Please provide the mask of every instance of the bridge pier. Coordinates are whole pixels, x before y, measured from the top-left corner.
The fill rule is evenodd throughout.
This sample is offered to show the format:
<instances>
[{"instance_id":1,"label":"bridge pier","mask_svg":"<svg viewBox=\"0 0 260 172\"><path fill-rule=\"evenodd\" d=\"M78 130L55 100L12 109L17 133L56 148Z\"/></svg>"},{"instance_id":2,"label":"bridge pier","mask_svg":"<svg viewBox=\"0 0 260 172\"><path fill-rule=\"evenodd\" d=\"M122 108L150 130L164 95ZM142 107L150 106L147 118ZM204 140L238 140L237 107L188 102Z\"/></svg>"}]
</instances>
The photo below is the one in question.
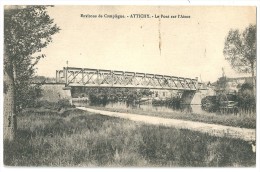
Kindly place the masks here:
<instances>
[{"instance_id":1,"label":"bridge pier","mask_svg":"<svg viewBox=\"0 0 260 172\"><path fill-rule=\"evenodd\" d=\"M208 95L207 94L206 92L202 90L192 91L186 90L188 91L184 91L181 97L182 104L200 105L201 104L201 100Z\"/></svg>"},{"instance_id":2,"label":"bridge pier","mask_svg":"<svg viewBox=\"0 0 260 172\"><path fill-rule=\"evenodd\" d=\"M181 104L191 104L192 101L196 93L196 91L185 90L187 91L183 91L181 98Z\"/></svg>"}]
</instances>

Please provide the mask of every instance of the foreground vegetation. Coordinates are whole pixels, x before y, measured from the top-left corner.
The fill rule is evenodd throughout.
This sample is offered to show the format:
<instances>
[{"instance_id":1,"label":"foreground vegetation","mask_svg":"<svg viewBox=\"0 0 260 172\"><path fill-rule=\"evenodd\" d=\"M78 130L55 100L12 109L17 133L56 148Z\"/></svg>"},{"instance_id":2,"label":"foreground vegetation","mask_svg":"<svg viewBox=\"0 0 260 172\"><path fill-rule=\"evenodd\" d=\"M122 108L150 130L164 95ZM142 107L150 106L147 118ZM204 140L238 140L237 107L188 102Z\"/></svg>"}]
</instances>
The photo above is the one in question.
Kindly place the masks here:
<instances>
[{"instance_id":1,"label":"foreground vegetation","mask_svg":"<svg viewBox=\"0 0 260 172\"><path fill-rule=\"evenodd\" d=\"M92 108L94 109L111 111L115 112L132 113L142 115L154 116L158 117L174 119L179 119L186 120L195 121L213 124L219 124L229 126L246 128L250 128L255 129L256 127L256 114L238 115L231 114L227 115L228 114L222 114L208 113L200 114L182 111L167 112L153 111L143 111L142 109L134 108L136 109L130 108L114 108L98 106L87 106L86 104L86 107Z\"/></svg>"},{"instance_id":2,"label":"foreground vegetation","mask_svg":"<svg viewBox=\"0 0 260 172\"><path fill-rule=\"evenodd\" d=\"M116 118L113 118L72 109L59 111L36 111L32 109L22 113L18 118L18 137L14 142L4 142L4 164L11 166L150 166L218 166L255 166L255 153L252 152L251 145L244 141L225 138L219 138L195 132L164 127L146 125Z\"/></svg>"}]
</instances>

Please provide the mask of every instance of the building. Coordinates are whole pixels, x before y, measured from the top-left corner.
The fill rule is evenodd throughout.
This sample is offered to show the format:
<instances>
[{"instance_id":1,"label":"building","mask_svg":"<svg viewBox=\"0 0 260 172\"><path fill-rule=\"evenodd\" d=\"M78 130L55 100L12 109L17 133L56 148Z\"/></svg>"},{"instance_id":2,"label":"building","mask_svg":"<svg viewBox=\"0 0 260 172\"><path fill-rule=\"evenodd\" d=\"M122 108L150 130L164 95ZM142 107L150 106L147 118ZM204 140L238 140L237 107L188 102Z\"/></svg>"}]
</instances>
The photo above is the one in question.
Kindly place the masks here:
<instances>
[{"instance_id":1,"label":"building","mask_svg":"<svg viewBox=\"0 0 260 172\"><path fill-rule=\"evenodd\" d=\"M225 80L225 88L219 88L222 86L217 86L218 84L217 82L213 83L213 85L215 88L215 92L217 93L222 92L226 92L236 94L244 83L251 83L252 85L253 81L253 77L246 77L230 78L226 77Z\"/></svg>"}]
</instances>

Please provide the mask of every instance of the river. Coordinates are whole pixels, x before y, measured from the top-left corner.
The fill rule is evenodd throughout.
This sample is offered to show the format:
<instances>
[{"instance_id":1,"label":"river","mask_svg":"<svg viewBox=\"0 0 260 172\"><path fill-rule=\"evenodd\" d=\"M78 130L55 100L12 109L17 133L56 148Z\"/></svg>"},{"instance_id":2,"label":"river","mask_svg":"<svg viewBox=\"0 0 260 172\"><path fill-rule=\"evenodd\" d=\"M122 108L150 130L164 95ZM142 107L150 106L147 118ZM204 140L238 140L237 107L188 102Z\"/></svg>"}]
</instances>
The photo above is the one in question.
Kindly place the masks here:
<instances>
[{"instance_id":1,"label":"river","mask_svg":"<svg viewBox=\"0 0 260 172\"><path fill-rule=\"evenodd\" d=\"M163 106L152 105L151 103L149 104L142 104L134 106L126 106L128 105L124 102L117 102L115 103L110 103L106 105L105 106L105 107L117 109L139 109L145 111L162 112L174 112L179 111L189 113L205 114L209 114L209 113L203 110L202 111L201 105L181 105L180 109L175 109L171 107ZM89 107L89 104L88 103L80 102L76 101L78 102L72 102L78 107L88 105Z\"/></svg>"}]
</instances>

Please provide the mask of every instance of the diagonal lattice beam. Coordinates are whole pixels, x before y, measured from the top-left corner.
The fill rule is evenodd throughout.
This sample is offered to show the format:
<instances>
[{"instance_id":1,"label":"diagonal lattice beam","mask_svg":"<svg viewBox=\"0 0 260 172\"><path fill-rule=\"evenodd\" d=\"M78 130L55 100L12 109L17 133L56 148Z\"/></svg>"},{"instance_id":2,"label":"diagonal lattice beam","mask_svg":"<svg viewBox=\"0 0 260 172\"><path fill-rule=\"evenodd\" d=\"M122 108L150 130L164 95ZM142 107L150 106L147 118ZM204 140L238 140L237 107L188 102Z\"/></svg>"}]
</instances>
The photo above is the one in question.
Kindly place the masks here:
<instances>
[{"instance_id":1,"label":"diagonal lattice beam","mask_svg":"<svg viewBox=\"0 0 260 172\"><path fill-rule=\"evenodd\" d=\"M56 70L56 82L62 82L67 81L66 86L78 86L91 87L95 86L100 87L118 87L141 88L158 89L181 90L194 90L201 89L203 85L200 83L199 85L197 79L177 77L176 76L160 75L143 73L139 73L123 71L118 71L97 69L81 68L66 67L62 70Z\"/></svg>"}]
</instances>

